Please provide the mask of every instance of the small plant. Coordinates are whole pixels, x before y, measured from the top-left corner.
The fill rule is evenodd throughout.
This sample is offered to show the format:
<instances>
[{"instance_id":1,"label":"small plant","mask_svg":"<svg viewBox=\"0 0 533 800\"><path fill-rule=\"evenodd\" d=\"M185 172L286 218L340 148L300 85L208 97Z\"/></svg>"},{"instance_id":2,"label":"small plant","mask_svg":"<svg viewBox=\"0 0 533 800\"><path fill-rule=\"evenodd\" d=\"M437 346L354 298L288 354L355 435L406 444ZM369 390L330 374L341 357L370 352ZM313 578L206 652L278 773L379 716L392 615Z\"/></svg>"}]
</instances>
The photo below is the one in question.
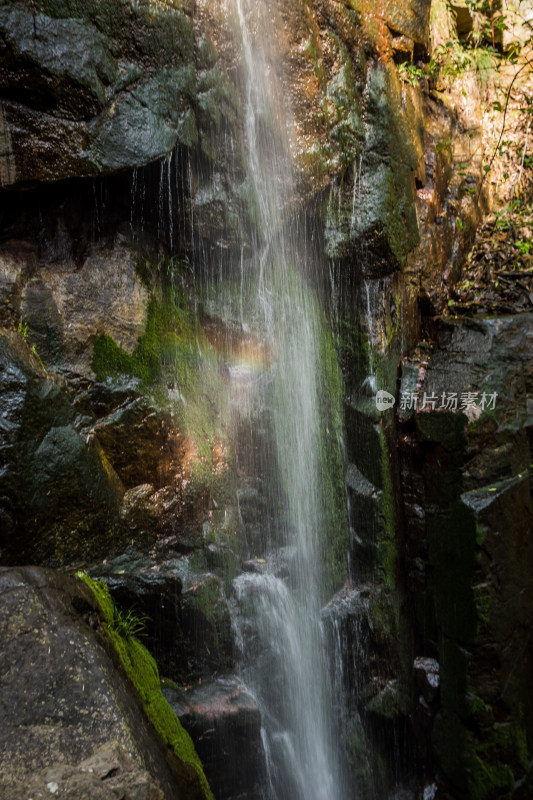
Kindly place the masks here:
<instances>
[{"instance_id":1,"label":"small plant","mask_svg":"<svg viewBox=\"0 0 533 800\"><path fill-rule=\"evenodd\" d=\"M116 606L113 607L113 616L111 625L118 635L125 639L129 639L143 634L147 623L150 617L139 613L133 608L124 611Z\"/></svg>"},{"instance_id":2,"label":"small plant","mask_svg":"<svg viewBox=\"0 0 533 800\"><path fill-rule=\"evenodd\" d=\"M435 48L429 64L429 71L433 78L441 77L454 79L466 73L477 73L481 82L489 83L497 64L497 53L490 47L469 47L465 46L455 38Z\"/></svg>"},{"instance_id":3,"label":"small plant","mask_svg":"<svg viewBox=\"0 0 533 800\"><path fill-rule=\"evenodd\" d=\"M38 361L42 369L46 372L46 369L42 360L40 356L37 351L35 343L31 346L30 350L31 352Z\"/></svg>"},{"instance_id":4,"label":"small plant","mask_svg":"<svg viewBox=\"0 0 533 800\"><path fill-rule=\"evenodd\" d=\"M28 322L24 322L20 319L18 327L18 332L21 336L24 342L27 342L28 334Z\"/></svg>"},{"instance_id":5,"label":"small plant","mask_svg":"<svg viewBox=\"0 0 533 800\"><path fill-rule=\"evenodd\" d=\"M451 148L452 141L451 139L447 139L436 143L435 145L435 149L437 153L442 153L447 151Z\"/></svg>"},{"instance_id":6,"label":"small plant","mask_svg":"<svg viewBox=\"0 0 533 800\"><path fill-rule=\"evenodd\" d=\"M403 62L398 65L398 73L400 78L406 83L414 87L418 87L421 80L426 80L427 76L424 70L414 65Z\"/></svg>"},{"instance_id":7,"label":"small plant","mask_svg":"<svg viewBox=\"0 0 533 800\"><path fill-rule=\"evenodd\" d=\"M35 342L30 347L28 339L29 334L28 329L28 321L24 322L20 319L18 327L18 332L21 336L25 344L29 346L32 354L36 358L44 372L46 372L45 366L40 356L37 351Z\"/></svg>"}]
</instances>

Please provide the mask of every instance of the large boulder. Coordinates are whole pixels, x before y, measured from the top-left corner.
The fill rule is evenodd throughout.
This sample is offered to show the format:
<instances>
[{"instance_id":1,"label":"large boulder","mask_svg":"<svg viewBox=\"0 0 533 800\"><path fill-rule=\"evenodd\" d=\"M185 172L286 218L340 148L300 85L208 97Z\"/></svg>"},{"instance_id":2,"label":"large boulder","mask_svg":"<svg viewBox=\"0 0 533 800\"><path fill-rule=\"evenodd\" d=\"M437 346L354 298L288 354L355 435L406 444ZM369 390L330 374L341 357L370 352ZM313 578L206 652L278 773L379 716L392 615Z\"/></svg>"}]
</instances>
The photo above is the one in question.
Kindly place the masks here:
<instances>
[{"instance_id":1,"label":"large boulder","mask_svg":"<svg viewBox=\"0 0 533 800\"><path fill-rule=\"evenodd\" d=\"M100 637L94 634L99 625L100 611L90 590L78 580L51 571L29 568L0 569L0 589L3 600L0 616L2 694L1 709L3 722L0 737L0 792L3 796L21 800L31 792L34 797L56 795L76 800L87 797L105 800L119 796L127 800L160 800L181 797L178 779L139 704L131 685L111 659L112 651L103 646L107 640L102 629ZM205 796L191 786L191 797Z\"/></svg>"},{"instance_id":2,"label":"large boulder","mask_svg":"<svg viewBox=\"0 0 533 800\"><path fill-rule=\"evenodd\" d=\"M11 147L3 149L1 175L4 186L34 181L53 181L74 176L95 175L103 169L113 170L145 164L172 150L178 141L191 144L197 135L191 104L195 81L192 21L182 10L173 4L160 7L145 2L132 6L119 2L108 15L94 1L69 9L58 3L42 1L36 6L21 0L0 8L0 28L2 35L0 85L5 93L0 118L1 136Z\"/></svg>"},{"instance_id":3,"label":"large boulder","mask_svg":"<svg viewBox=\"0 0 533 800\"><path fill-rule=\"evenodd\" d=\"M135 271L135 254L118 239L111 247L92 247L81 264L75 262L71 253L58 254L54 262L30 276L27 265L21 292L20 315L28 324L36 347L44 361L86 375L90 375L94 341L98 335L106 334L111 337L128 353L132 352L145 328L149 293Z\"/></svg>"}]
</instances>

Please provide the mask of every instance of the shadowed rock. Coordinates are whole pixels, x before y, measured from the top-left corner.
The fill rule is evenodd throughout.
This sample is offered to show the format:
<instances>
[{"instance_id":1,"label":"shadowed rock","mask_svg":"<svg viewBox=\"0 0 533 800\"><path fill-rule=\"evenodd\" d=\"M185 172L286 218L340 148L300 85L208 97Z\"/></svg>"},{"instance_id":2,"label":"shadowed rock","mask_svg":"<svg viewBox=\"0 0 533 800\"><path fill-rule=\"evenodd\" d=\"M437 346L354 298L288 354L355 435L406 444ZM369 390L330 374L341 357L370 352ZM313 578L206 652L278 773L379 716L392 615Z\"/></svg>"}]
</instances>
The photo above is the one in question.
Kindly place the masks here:
<instances>
[{"instance_id":1,"label":"shadowed rock","mask_svg":"<svg viewBox=\"0 0 533 800\"><path fill-rule=\"evenodd\" d=\"M215 795L220 800L230 800L237 797L241 800L258 798L259 784L264 778L264 756L261 738L261 718L259 710L253 698L237 678L228 676L182 692L172 689L164 689L163 693L185 728L192 737Z\"/></svg>"}]
</instances>

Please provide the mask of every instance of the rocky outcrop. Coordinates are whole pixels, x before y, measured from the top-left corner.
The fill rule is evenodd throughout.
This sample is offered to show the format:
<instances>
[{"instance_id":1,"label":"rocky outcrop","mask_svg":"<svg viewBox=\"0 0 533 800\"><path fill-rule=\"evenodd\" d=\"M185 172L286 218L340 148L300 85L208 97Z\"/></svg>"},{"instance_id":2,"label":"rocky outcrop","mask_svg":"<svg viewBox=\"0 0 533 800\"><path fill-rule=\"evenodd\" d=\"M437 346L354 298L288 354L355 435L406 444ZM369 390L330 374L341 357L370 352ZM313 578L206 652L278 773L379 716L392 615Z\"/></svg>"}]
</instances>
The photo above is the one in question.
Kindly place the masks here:
<instances>
[{"instance_id":1,"label":"rocky outcrop","mask_svg":"<svg viewBox=\"0 0 533 800\"><path fill-rule=\"evenodd\" d=\"M188 560L154 561L125 554L107 565L93 568L92 573L103 578L113 599L122 608L133 608L146 619L144 643L156 659L162 674L184 686L207 679L213 674L234 668L234 649L229 610L222 582L215 574L191 574ZM161 550L167 558L171 547L167 540ZM187 575L186 586L177 571ZM219 571L228 570L228 565L219 564ZM196 563L202 563L196 553Z\"/></svg>"},{"instance_id":2,"label":"rocky outcrop","mask_svg":"<svg viewBox=\"0 0 533 800\"><path fill-rule=\"evenodd\" d=\"M531 314L506 317L451 321L440 324L437 341L428 364L404 365L401 392L402 487L406 514L408 589L414 603L418 632L440 663L440 702L432 730L433 744L442 773L450 784L452 797L520 797L529 767L528 744L533 718L527 687L533 651L524 623L533 614L533 552L530 539L533 516L530 481L532 411L527 402L533 387L531 356Z\"/></svg>"},{"instance_id":3,"label":"rocky outcrop","mask_svg":"<svg viewBox=\"0 0 533 800\"><path fill-rule=\"evenodd\" d=\"M57 794L71 799L89 797L105 799L120 796L128 800L161 800L183 796L180 773L157 738L139 703L131 685L120 670L116 654L99 622L101 612L91 591L78 580L36 568L2 569L0 573L0 584L3 601L0 628L2 640L2 713L0 790L5 797L26 798L31 791L37 797ZM191 779L186 797L207 797L198 784Z\"/></svg>"},{"instance_id":4,"label":"rocky outcrop","mask_svg":"<svg viewBox=\"0 0 533 800\"><path fill-rule=\"evenodd\" d=\"M0 29L2 33L2 69L1 76L3 138L11 145L3 155L3 186L92 175L102 171L142 165L171 151L178 141L190 144L198 137L192 106L195 95L194 40L192 20L180 7L168 4L163 7L145 2L138 4L118 3L109 13L103 12L96 1L79 5L71 17L61 3L41 2L34 4L22 1L0 7Z\"/></svg>"},{"instance_id":5,"label":"rocky outcrop","mask_svg":"<svg viewBox=\"0 0 533 800\"><path fill-rule=\"evenodd\" d=\"M3 559L13 563L37 558L41 563L60 564L96 561L118 553L127 541L144 548L166 538L181 553L203 548L208 531L234 529L239 526L231 457L218 413L206 391L218 393L223 384L218 365L200 328L184 326L182 313L173 304L166 310L152 295L149 330L131 355L104 334L91 363L107 382L98 382L72 371L65 351L52 370L50 350L54 337L50 325L30 334L25 322L15 331L4 330L0 338L0 379L3 388L5 425L0 434L5 462L1 477L1 510L6 523L2 537ZM216 511L221 500L234 506L233 515ZM90 350L85 341L77 366L82 369ZM201 335L206 352L205 360L197 353ZM157 397L148 392L148 383L159 385ZM37 348L36 339L47 361L47 369ZM59 318L57 331L69 331ZM181 336L176 335L177 320L184 328ZM39 542L33 540L36 526L40 529ZM43 308L36 302L36 314Z\"/></svg>"},{"instance_id":6,"label":"rocky outcrop","mask_svg":"<svg viewBox=\"0 0 533 800\"><path fill-rule=\"evenodd\" d=\"M165 795L158 784L150 774L142 770L126 749L114 742L101 746L92 756L73 765L56 762L36 773L25 777L24 782L4 784L3 792L14 800L26 800L28 793L36 797L58 794L72 800L83 800L88 797L98 800L113 800L118 796L128 800L164 800Z\"/></svg>"},{"instance_id":7,"label":"rocky outcrop","mask_svg":"<svg viewBox=\"0 0 533 800\"><path fill-rule=\"evenodd\" d=\"M34 559L62 561L67 553L83 558L99 547L97 537L92 544L83 544L84 536L98 530L103 533L110 517L117 511L122 491L119 480L108 468L101 451L82 435L61 379L49 376L21 334L4 331L0 337L0 381L2 388L2 411L3 425L0 433L3 461L1 477L2 491L2 546L4 560ZM31 533L37 526L42 534L37 543Z\"/></svg>"}]
</instances>

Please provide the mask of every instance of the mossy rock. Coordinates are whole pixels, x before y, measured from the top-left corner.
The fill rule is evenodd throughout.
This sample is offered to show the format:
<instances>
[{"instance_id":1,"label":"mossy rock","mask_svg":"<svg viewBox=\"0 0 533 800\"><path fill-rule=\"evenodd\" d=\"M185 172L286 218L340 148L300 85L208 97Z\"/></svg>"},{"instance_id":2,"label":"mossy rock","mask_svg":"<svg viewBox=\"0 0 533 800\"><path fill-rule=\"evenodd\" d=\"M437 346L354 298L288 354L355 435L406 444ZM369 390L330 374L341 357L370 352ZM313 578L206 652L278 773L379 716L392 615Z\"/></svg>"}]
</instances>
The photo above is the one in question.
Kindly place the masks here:
<instances>
[{"instance_id":1,"label":"mossy rock","mask_svg":"<svg viewBox=\"0 0 533 800\"><path fill-rule=\"evenodd\" d=\"M174 768L184 796L193 800L214 800L191 738L184 729L162 694L158 670L155 661L138 639L132 636L122 636L117 633L114 621L116 614L115 606L106 586L102 581L94 581L82 574L82 578L92 591L97 601L110 644L115 651L116 657L135 689L144 710L158 735L171 752L170 764Z\"/></svg>"}]
</instances>

